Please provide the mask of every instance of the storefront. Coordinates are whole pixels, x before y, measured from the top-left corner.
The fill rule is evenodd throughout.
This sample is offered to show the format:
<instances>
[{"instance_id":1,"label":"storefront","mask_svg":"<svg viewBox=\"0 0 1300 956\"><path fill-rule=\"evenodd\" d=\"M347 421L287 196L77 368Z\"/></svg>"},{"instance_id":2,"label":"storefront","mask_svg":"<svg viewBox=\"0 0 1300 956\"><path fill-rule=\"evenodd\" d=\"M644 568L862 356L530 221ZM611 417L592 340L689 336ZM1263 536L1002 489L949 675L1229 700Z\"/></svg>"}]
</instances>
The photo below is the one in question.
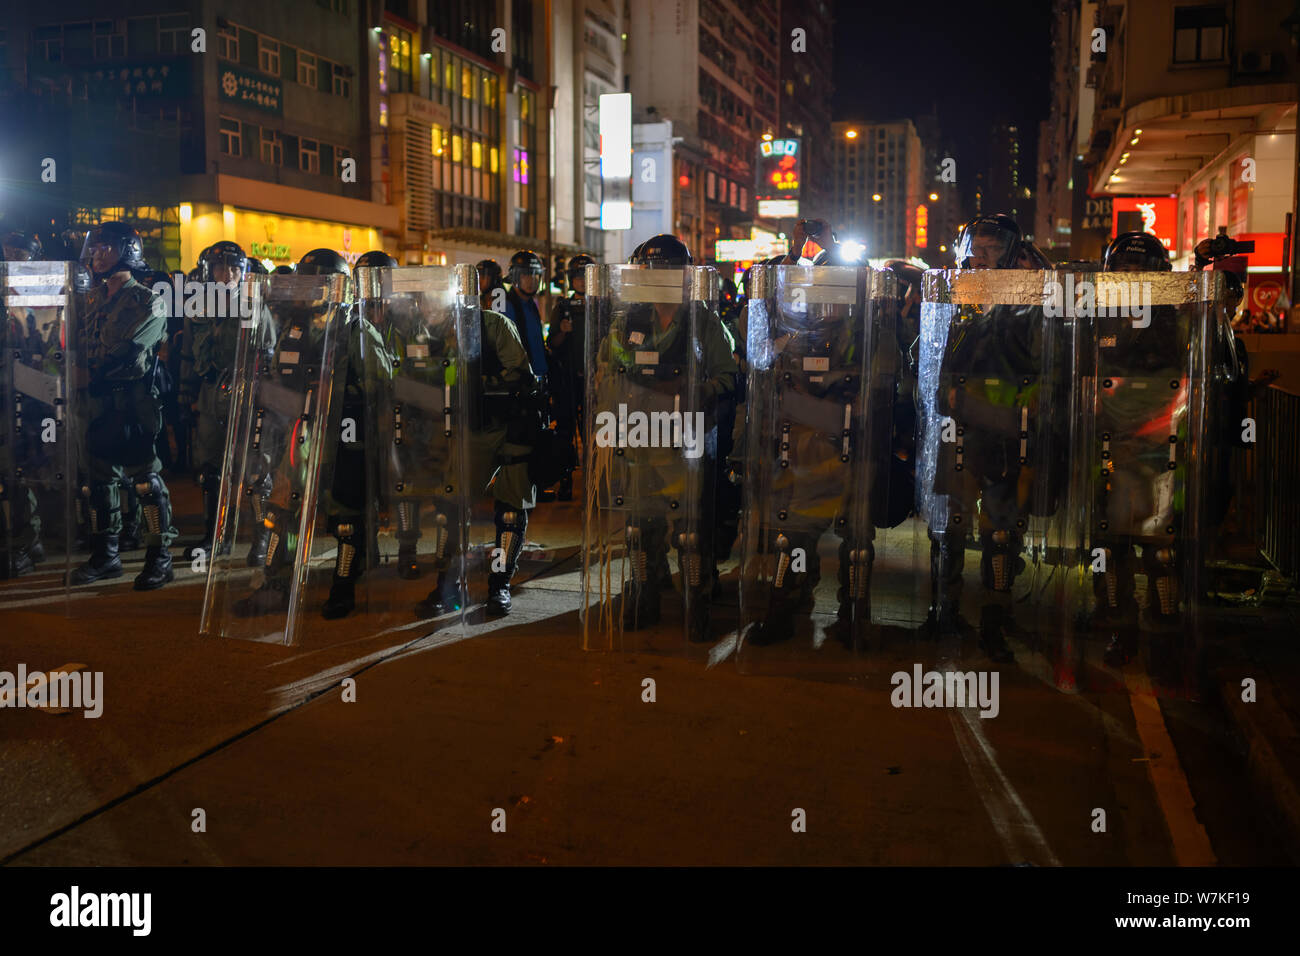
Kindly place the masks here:
<instances>
[{"instance_id":1,"label":"storefront","mask_svg":"<svg viewBox=\"0 0 1300 956\"><path fill-rule=\"evenodd\" d=\"M182 261L187 269L192 267L201 251L214 242L225 240L237 242L250 257L259 259L269 271L277 266L294 264L307 252L317 248L328 248L339 252L351 265L366 251L384 248L380 232L375 228L359 224L286 216L240 208L229 204L181 203L179 213Z\"/></svg>"}]
</instances>

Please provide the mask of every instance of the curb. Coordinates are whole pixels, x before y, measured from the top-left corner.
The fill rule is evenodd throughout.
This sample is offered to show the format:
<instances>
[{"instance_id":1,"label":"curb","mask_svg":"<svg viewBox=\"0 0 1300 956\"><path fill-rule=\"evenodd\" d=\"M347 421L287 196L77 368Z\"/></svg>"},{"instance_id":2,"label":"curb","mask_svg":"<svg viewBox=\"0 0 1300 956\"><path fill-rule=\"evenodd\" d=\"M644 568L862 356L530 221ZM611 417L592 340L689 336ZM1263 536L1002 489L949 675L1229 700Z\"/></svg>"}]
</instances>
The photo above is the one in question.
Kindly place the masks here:
<instances>
[{"instance_id":1,"label":"curb","mask_svg":"<svg viewBox=\"0 0 1300 956\"><path fill-rule=\"evenodd\" d=\"M1289 771L1285 757L1287 748L1300 756L1300 739L1287 716L1277 704L1270 684L1262 680L1257 687L1257 700L1254 704L1241 701L1239 682L1220 681L1220 692L1223 703L1247 759L1248 770L1252 782L1264 797L1286 839L1288 851L1294 861L1300 861L1300 786Z\"/></svg>"}]
</instances>

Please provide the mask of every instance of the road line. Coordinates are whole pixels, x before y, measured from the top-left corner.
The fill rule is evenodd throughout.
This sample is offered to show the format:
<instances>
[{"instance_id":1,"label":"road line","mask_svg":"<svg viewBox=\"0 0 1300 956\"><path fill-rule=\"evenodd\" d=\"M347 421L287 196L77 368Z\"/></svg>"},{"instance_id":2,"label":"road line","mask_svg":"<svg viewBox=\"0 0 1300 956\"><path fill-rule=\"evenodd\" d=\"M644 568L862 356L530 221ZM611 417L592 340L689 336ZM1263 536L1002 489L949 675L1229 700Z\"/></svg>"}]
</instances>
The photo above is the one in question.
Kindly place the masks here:
<instances>
[{"instance_id":1,"label":"road line","mask_svg":"<svg viewBox=\"0 0 1300 956\"><path fill-rule=\"evenodd\" d=\"M1218 863L1206 832L1196 815L1196 805L1148 677L1144 674L1125 674L1125 681L1138 733L1145 754L1148 772L1173 843L1176 861L1179 866L1212 866Z\"/></svg>"},{"instance_id":2,"label":"road line","mask_svg":"<svg viewBox=\"0 0 1300 956\"><path fill-rule=\"evenodd\" d=\"M958 746L994 828L1011 862L1051 866L1061 865L1025 804L998 764L995 752L985 736L977 708L956 708L948 713ZM953 670L950 661L944 670Z\"/></svg>"}]
</instances>

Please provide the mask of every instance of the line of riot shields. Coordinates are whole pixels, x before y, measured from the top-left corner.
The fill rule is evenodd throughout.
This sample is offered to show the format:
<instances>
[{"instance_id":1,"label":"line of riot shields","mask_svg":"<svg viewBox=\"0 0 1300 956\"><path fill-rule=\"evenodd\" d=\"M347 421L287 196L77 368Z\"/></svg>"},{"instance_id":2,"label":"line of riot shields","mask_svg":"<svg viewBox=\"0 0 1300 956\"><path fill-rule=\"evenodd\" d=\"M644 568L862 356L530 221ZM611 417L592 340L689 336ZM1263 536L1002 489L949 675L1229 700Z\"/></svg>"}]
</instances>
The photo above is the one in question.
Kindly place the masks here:
<instances>
[{"instance_id":1,"label":"line of riot shields","mask_svg":"<svg viewBox=\"0 0 1300 956\"><path fill-rule=\"evenodd\" d=\"M79 427L76 378L76 297L74 266L68 262L0 262L0 280L5 312L0 329L0 500L0 546L3 550L0 576L13 577L35 571L56 573L36 575L28 590L33 598L58 592L67 595L66 582L75 554L78 509L77 448L84 428Z\"/></svg>"},{"instance_id":2,"label":"line of riot shields","mask_svg":"<svg viewBox=\"0 0 1300 956\"><path fill-rule=\"evenodd\" d=\"M820 674L858 670L877 650L931 640L945 658L966 654L997 662L1027 659L1063 689L1116 681L1121 668L1138 657L1170 687L1190 691L1204 633L1199 608L1206 545L1214 532L1210 502L1224 386L1233 374L1221 276L1215 273L1071 273L1020 269L925 272L919 304L892 272L844 266L756 266L739 330L724 330L718 311L718 281L711 267L660 269L621 265L588 267L583 642L588 649L703 649L714 662L732 653L746 672ZM742 487L740 519L730 525L717 513L722 481Z\"/></svg>"},{"instance_id":3,"label":"line of riot shields","mask_svg":"<svg viewBox=\"0 0 1300 956\"><path fill-rule=\"evenodd\" d=\"M715 662L732 655L746 672L855 672L879 649L907 641L934 640L943 654L1033 661L1062 688L1082 687L1140 657L1169 684L1190 688L1205 632L1199 605L1225 426L1222 393L1235 373L1220 273L1098 273L1016 270L928 271L916 297L893 272L846 266L756 266L735 328L719 317L719 277L712 267L591 266L587 267L581 640L587 649L694 649ZM481 499L490 474L472 440L481 423L481 324L474 272L464 266L359 269L356 276L245 276L237 358L226 381L231 409L200 630L208 634L294 644L329 606L341 581L368 631L459 626L492 557L493 521ZM79 452L75 267L63 262L3 263L5 317L0 382L0 536L8 576L28 561L65 579L77 556Z\"/></svg>"},{"instance_id":4,"label":"line of riot shields","mask_svg":"<svg viewBox=\"0 0 1300 956\"><path fill-rule=\"evenodd\" d=\"M471 459L468 440L476 422L473 381L478 377L480 336L477 284L472 267L362 268L353 277L277 275L245 279L253 318L243 320L233 380L231 423L223 462L214 550L210 558L201 625L203 634L297 644L337 596L333 589L346 585L350 613L364 616L366 633L424 628L436 617L441 630L463 627L471 572L491 540L491 527L476 534L470 480L486 481ZM424 619L410 613L432 587L438 598Z\"/></svg>"}]
</instances>

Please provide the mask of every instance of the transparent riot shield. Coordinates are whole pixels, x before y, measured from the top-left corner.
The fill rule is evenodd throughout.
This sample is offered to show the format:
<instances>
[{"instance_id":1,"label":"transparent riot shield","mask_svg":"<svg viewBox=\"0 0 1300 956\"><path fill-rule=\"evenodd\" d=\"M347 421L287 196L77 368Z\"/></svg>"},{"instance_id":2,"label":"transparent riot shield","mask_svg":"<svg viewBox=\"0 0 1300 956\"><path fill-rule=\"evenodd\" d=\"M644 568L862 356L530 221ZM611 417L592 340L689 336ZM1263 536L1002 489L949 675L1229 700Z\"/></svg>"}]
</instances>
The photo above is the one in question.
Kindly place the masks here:
<instances>
[{"instance_id":1,"label":"transparent riot shield","mask_svg":"<svg viewBox=\"0 0 1300 956\"><path fill-rule=\"evenodd\" d=\"M752 288L747 317L747 411L743 441L742 551L738 661L744 672L830 672L856 666L855 655L867 646L873 616L877 531L902 520L888 516L894 378L898 356L891 336L898 290L894 275L851 267L760 266L751 275ZM899 610L881 605L882 614Z\"/></svg>"},{"instance_id":2,"label":"transparent riot shield","mask_svg":"<svg viewBox=\"0 0 1300 956\"><path fill-rule=\"evenodd\" d=\"M357 308L338 346L322 467L321 506L317 509L306 615L347 620L339 625L351 634L462 628L466 603L466 557L471 505L467 445L471 425L470 384L477 375L480 343L476 276L471 266L359 269L356 274Z\"/></svg>"},{"instance_id":3,"label":"transparent riot shield","mask_svg":"<svg viewBox=\"0 0 1300 956\"><path fill-rule=\"evenodd\" d=\"M4 297L3 325L0 329L0 526L0 579L24 578L21 584L7 584L1 593L0 606L7 606L11 597L29 604L56 601L67 610L67 573L73 564L76 530L76 471L77 425L74 388L70 388L69 370L75 367L71 353L74 341L75 299L69 262L0 262L0 289Z\"/></svg>"},{"instance_id":4,"label":"transparent riot shield","mask_svg":"<svg viewBox=\"0 0 1300 956\"><path fill-rule=\"evenodd\" d=\"M709 619L713 574L711 510L717 469L714 409L717 393L735 388L735 363L716 311L717 277L712 268L658 269L627 265L589 267L587 300L586 509L584 518L583 641L585 649L683 649L689 639L699 645L717 638Z\"/></svg>"},{"instance_id":5,"label":"transparent riot shield","mask_svg":"<svg viewBox=\"0 0 1300 956\"><path fill-rule=\"evenodd\" d=\"M248 276L244 286L229 428L223 461L214 549L209 558L201 628L203 634L293 644L310 618L306 598L307 580L315 548L316 519L331 386L350 313L350 279L346 276Z\"/></svg>"},{"instance_id":6,"label":"transparent riot shield","mask_svg":"<svg viewBox=\"0 0 1300 956\"><path fill-rule=\"evenodd\" d=\"M1211 534L1206 517L1214 447L1211 420L1220 402L1214 393L1219 376L1216 331L1225 291L1222 277L1214 273L1152 273L1118 272L1062 276L1062 285L1094 282L1095 307L1079 321L1078 442L1073 459L1082 537L1080 584L1075 596L1085 634L1083 662L1090 689L1123 688L1129 678L1142 673L1165 693L1183 695L1195 693L1197 664L1203 636L1199 608L1204 550Z\"/></svg>"},{"instance_id":7,"label":"transparent riot shield","mask_svg":"<svg viewBox=\"0 0 1300 956\"><path fill-rule=\"evenodd\" d=\"M940 641L945 656L970 653L978 660L1006 662L1023 655L1042 655L1060 683L1073 685L1073 635L1064 608L1076 540L1075 521L1068 508L1073 321L1051 296L1055 274L1025 270L927 271L924 280L918 367L917 479L918 551L928 550L930 561L930 608L924 632Z\"/></svg>"}]
</instances>

